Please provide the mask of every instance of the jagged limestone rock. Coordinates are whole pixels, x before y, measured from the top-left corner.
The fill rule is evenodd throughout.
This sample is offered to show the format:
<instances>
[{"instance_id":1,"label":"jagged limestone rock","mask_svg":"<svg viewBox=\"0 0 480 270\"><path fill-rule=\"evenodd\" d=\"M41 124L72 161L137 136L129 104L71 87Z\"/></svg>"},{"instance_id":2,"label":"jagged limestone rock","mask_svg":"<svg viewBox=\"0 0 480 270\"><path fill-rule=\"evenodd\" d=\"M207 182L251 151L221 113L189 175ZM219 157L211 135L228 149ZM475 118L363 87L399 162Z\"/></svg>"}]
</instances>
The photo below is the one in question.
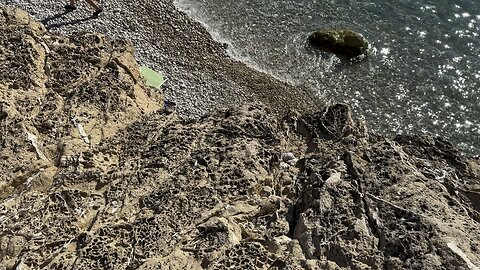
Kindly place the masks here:
<instances>
[{"instance_id":1,"label":"jagged limestone rock","mask_svg":"<svg viewBox=\"0 0 480 270\"><path fill-rule=\"evenodd\" d=\"M1 14L6 22L0 25L0 48L2 65L0 65L0 117L3 124L0 142L0 157L6 162L0 164L0 169L13 172L0 178L0 198L8 197L26 183L47 187L59 165L68 163L70 157L116 134L121 129L149 113L161 108L161 95L144 89L136 61L133 56L133 47L124 41L111 41L99 34L87 33L79 33L71 37L59 37L46 32L42 24L34 21L25 12L18 9L1 8ZM33 147L36 151L28 151Z\"/></svg>"},{"instance_id":2,"label":"jagged limestone rock","mask_svg":"<svg viewBox=\"0 0 480 270\"><path fill-rule=\"evenodd\" d=\"M466 159L444 140L427 136L401 136L391 139L367 133L346 104L335 104L315 113L305 114L291 113L281 122L262 104L247 104L238 108L218 110L197 120L185 121L159 107L159 96L149 92L138 77L138 68L126 42L110 41L101 35L84 33L69 37L40 34L31 30L25 20L19 18L18 23L0 24L0 68L5 68L0 83L0 269L276 269L474 269L480 265L479 201L480 197L480 163L478 159ZM12 65L20 72L10 76L8 67ZM279 165L294 160L287 166Z\"/></svg>"},{"instance_id":3,"label":"jagged limestone rock","mask_svg":"<svg viewBox=\"0 0 480 270\"><path fill-rule=\"evenodd\" d=\"M307 38L312 46L323 51L330 52L335 54L340 57L350 59L362 55L366 55L369 45L367 41L363 35L354 31L346 29L328 29L324 30L321 30L313 33Z\"/></svg>"}]
</instances>

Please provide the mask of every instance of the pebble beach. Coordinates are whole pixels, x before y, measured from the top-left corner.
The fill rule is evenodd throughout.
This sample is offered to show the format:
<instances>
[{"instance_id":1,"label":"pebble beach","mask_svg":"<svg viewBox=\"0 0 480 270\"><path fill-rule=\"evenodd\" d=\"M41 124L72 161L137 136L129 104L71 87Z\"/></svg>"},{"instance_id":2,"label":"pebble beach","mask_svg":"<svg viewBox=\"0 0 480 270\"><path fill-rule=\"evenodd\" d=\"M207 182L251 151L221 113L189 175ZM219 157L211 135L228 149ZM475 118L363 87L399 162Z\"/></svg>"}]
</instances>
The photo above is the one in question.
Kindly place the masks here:
<instances>
[{"instance_id":1,"label":"pebble beach","mask_svg":"<svg viewBox=\"0 0 480 270\"><path fill-rule=\"evenodd\" d=\"M176 103L179 114L184 117L195 118L219 108L237 106L246 102L259 101L267 105L275 112L281 113L291 109L306 111L320 108L322 104L317 104L315 97L306 89L291 86L274 78L267 74L258 71L228 56L226 52L226 44L217 43L200 23L192 20L184 13L178 10L171 0L153 1L107 1L99 2L105 11L97 18L92 18L93 10L85 1L79 1L77 10L67 13L63 8L66 3L59 1L21 1L1 0L2 4L13 7L19 7L27 11L31 16L40 21L54 34L68 34L79 31L99 32L115 39L125 39L131 42L135 49L136 58L140 65L146 65L162 73L168 79L162 89L167 99Z\"/></svg>"},{"instance_id":2,"label":"pebble beach","mask_svg":"<svg viewBox=\"0 0 480 270\"><path fill-rule=\"evenodd\" d=\"M280 121L274 113L294 108L309 109L308 104L319 105L305 93L227 57L222 44L215 43L207 34L201 35L202 27L186 19L178 23L166 20L157 25L166 28L159 32L154 27L132 32L155 45L169 64L162 72L171 80L158 91L142 79L139 64L152 65L135 59L133 46L124 38L111 39L105 34L78 31L74 26L103 21L92 18L82 6L73 20L72 13L48 16L40 23L23 10L0 5L0 219L0 269L173 269L257 269L287 270L310 269L477 269L480 264L479 204L480 158L465 159L452 144L440 138L402 135L387 137L368 131L363 120L355 118L348 104L334 104L312 113L288 113ZM217 110L200 118L186 120L166 106L165 91L168 99L176 99L183 116L194 118L211 109ZM131 20L151 27L140 17ZM151 56L140 47L136 54ZM72 33L57 34L53 31L67 31L71 27ZM186 18L179 12L170 19ZM243 100L256 102L241 107ZM169 33L173 34L157 37L160 32ZM235 108L218 109L229 104Z\"/></svg>"}]
</instances>

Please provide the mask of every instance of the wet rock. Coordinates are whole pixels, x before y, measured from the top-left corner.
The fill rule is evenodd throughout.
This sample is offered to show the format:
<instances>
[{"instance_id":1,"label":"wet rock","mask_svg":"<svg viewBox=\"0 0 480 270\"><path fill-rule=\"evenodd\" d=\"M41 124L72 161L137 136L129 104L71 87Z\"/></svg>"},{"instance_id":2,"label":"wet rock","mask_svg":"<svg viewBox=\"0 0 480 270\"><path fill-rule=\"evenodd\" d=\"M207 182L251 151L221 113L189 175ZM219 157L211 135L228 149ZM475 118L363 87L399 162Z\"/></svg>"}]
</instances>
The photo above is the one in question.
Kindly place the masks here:
<instances>
[{"instance_id":1,"label":"wet rock","mask_svg":"<svg viewBox=\"0 0 480 270\"><path fill-rule=\"evenodd\" d=\"M314 47L323 51L334 53L338 56L349 59L366 54L369 46L368 42L362 34L346 29L327 29L315 32L308 37L310 44Z\"/></svg>"}]
</instances>

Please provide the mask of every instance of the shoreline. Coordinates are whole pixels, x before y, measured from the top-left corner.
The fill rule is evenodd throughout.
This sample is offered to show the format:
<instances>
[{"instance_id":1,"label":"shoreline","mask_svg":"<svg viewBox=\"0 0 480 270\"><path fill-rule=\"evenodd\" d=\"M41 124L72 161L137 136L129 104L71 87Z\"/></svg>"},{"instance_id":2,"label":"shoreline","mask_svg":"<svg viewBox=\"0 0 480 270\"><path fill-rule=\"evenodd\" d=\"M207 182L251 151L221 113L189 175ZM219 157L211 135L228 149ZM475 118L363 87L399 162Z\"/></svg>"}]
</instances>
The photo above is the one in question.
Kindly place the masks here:
<instances>
[{"instance_id":1,"label":"shoreline","mask_svg":"<svg viewBox=\"0 0 480 270\"><path fill-rule=\"evenodd\" d=\"M423 134L433 136L440 136L455 144L466 155L479 155L480 146L476 137L479 133L475 102L471 103L476 98L473 75L463 64L454 65L456 70L465 75L466 84L458 88L454 82L456 76L443 76L436 73L437 68L450 60L443 58L442 53L428 56L416 55L417 49L426 47L433 40L426 39L410 47L406 43L415 37L402 32L397 36L393 33L382 35L380 31L376 31L364 22L374 19L352 19L351 23L363 26L352 28L367 35L375 52L361 63L346 67L331 60L336 58L329 54L320 53L315 56L315 51L305 43L308 33L321 29L329 20L317 19L307 20L306 15L315 8L300 7L287 11L284 4L279 4L282 20L295 23L290 27L283 27L280 20L271 15L276 13L275 8L262 8L253 2L221 5L215 8L215 1L190 1L175 0L177 5L194 19L201 22L216 40L232 42L233 47L229 47L229 53L250 59L262 69L270 70L296 85L305 85L318 94L324 103L330 100L349 103L356 114L364 116L372 129L386 136L397 134ZM454 54L465 52L464 59L474 59L468 51L453 49L439 51ZM392 45L386 41L400 37L401 41ZM306 14L297 21L295 15L300 10ZM425 93L432 93L436 98L430 99L425 97ZM326 6L345 8L341 3ZM465 96L463 100L454 94L458 92ZM251 8L256 7L251 11L244 11L242 7ZM333 10L320 14L336 14ZM429 66L429 56L434 58ZM381 52L382 47L391 51ZM354 9L362 10L359 4ZM401 11L401 4L395 4ZM405 48L397 46L405 43Z\"/></svg>"},{"instance_id":2,"label":"shoreline","mask_svg":"<svg viewBox=\"0 0 480 270\"><path fill-rule=\"evenodd\" d=\"M119 1L105 3L105 13L95 19L88 19L93 10L84 2L80 1L78 9L74 12L57 16L63 12L63 6L60 2L49 0L41 3L7 1L7 5L24 9L37 20L50 19L47 23L53 33L63 34L67 35L75 31L87 31L98 32L114 39L126 39L133 44L137 61L163 73L167 79L167 83L161 88L167 100L176 102L179 115L186 118L198 118L221 107L236 107L249 102L262 102L278 115L292 109L301 113L319 110L325 105L325 101L321 101L312 90L301 86L293 86L255 68L248 64L230 56L221 42L217 42L203 25L175 6L174 0L160 1L143 1L140 5ZM479 154L463 149L462 153L468 156ZM389 133L376 130L385 135Z\"/></svg>"},{"instance_id":3,"label":"shoreline","mask_svg":"<svg viewBox=\"0 0 480 270\"><path fill-rule=\"evenodd\" d=\"M303 112L318 110L325 104L319 104L311 91L290 85L275 78L229 56L223 44L215 41L209 32L198 22L176 7L172 0L156 2L152 1L144 1L139 5L117 1L104 4L104 13L95 19L87 19L91 12L90 7L79 1L79 8L74 12L61 15L63 11L63 5L56 1L51 0L43 3L18 3L14 5L7 3L7 5L24 9L37 20L43 21L48 20L44 25L51 31L58 34L67 34L77 31L92 31L104 34L114 39L128 39L134 46L136 59L140 64L149 66L163 73L168 80L162 89L167 99L177 103L177 110L182 117L196 118L222 107L236 107L249 102L262 102L279 115L291 109Z\"/></svg>"},{"instance_id":4,"label":"shoreline","mask_svg":"<svg viewBox=\"0 0 480 270\"><path fill-rule=\"evenodd\" d=\"M451 144L438 138L423 136L400 136L389 138L369 132L361 121L353 118L351 109L345 104L335 104L315 113L289 114L279 121L267 106L255 104L215 112L196 120L186 121L162 106L164 97L144 84L130 44L95 33L82 33L66 36L52 34L21 10L0 8L2 62L0 86L0 123L3 131L0 142L0 221L0 269L193 269L408 269L477 269L480 262L478 223L480 219L480 159L463 159Z\"/></svg>"}]
</instances>

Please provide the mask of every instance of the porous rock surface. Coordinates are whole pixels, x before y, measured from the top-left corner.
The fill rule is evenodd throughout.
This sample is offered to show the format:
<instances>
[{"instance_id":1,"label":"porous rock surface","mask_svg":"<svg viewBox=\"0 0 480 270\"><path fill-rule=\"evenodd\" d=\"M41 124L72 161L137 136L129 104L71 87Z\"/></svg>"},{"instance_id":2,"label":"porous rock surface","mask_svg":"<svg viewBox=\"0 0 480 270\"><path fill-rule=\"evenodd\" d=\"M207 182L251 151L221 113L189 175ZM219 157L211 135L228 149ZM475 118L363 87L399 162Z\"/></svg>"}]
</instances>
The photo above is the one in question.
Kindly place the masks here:
<instances>
[{"instance_id":1,"label":"porous rock surface","mask_svg":"<svg viewBox=\"0 0 480 270\"><path fill-rule=\"evenodd\" d=\"M146 88L141 80L131 47L124 42L110 40L98 34L81 33L68 37L52 35L21 11L2 8L0 19L0 176L0 269L478 269L480 262L480 159L463 159L449 143L438 138L413 136L398 136L392 139L369 133L363 124L353 119L348 105L336 104L316 113L302 114L291 112L279 121L264 105L249 105L239 108L220 110L196 120L187 121L162 109L162 95Z\"/></svg>"}]
</instances>

